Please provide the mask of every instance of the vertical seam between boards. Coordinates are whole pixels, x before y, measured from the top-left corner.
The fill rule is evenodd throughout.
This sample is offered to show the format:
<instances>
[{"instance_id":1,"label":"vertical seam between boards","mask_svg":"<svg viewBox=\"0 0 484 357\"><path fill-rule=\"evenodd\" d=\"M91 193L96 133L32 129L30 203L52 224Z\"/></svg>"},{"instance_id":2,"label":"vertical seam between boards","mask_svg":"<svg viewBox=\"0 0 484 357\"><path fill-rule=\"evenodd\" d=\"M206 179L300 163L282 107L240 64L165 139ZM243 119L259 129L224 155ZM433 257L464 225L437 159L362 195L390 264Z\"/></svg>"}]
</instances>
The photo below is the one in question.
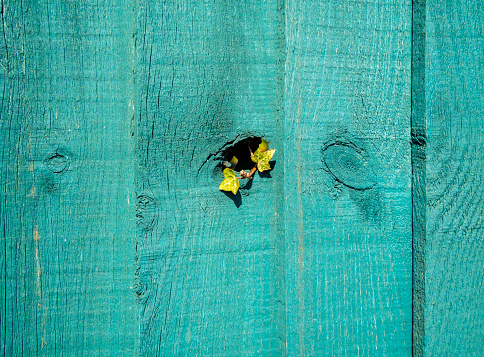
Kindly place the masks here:
<instances>
[{"instance_id":1,"label":"vertical seam between boards","mask_svg":"<svg viewBox=\"0 0 484 357\"><path fill-rule=\"evenodd\" d=\"M138 0L131 0L126 6L132 6L131 13L130 35L131 37L131 50L132 52L128 58L132 61L129 65L132 86L130 102L131 108L131 113L130 134L133 141L133 166L134 170L133 181L133 190L135 210L133 219L136 225L136 211L138 203L139 162L138 153L139 146L138 129L140 119L138 111L138 94L137 90L138 86L137 69L138 54L137 50L138 22L138 11L139 5ZM133 284L135 293L134 296L137 306L135 310L136 320L138 331L134 346L134 350L141 355L141 310L139 298L136 293L139 290L140 278L139 274L141 269L139 252L138 247L139 233L136 228L134 236L134 271Z\"/></svg>"},{"instance_id":2,"label":"vertical seam between boards","mask_svg":"<svg viewBox=\"0 0 484 357\"><path fill-rule=\"evenodd\" d=\"M278 117L278 129L282 147L282 162L284 163L285 159L284 150L285 142L285 93L286 75L285 71L286 61L286 5L285 0L277 0L277 45L279 53L277 75L277 92L278 108L279 112ZM285 212L286 208L285 201L285 172L283 172L282 181L279 186L282 188L279 200L279 205L283 208L279 210L283 213L278 217L279 221L278 226L279 233L278 244L280 248L278 261L279 263L279 270L278 279L280 279L280 289L282 290L279 295L282 312L280 312L282 321L279 321L278 338L282 343L282 356L287 356L287 331L286 322L287 318L286 285L286 231ZM283 166L285 171L285 164Z\"/></svg>"},{"instance_id":3,"label":"vertical seam between boards","mask_svg":"<svg viewBox=\"0 0 484 357\"><path fill-rule=\"evenodd\" d=\"M412 0L411 47L411 157L412 178L411 183L412 207L412 356L422 356L424 352L425 322L425 256L426 234L426 210L427 206L426 187L426 149L427 141L425 76L426 62L426 0Z\"/></svg>"}]
</instances>

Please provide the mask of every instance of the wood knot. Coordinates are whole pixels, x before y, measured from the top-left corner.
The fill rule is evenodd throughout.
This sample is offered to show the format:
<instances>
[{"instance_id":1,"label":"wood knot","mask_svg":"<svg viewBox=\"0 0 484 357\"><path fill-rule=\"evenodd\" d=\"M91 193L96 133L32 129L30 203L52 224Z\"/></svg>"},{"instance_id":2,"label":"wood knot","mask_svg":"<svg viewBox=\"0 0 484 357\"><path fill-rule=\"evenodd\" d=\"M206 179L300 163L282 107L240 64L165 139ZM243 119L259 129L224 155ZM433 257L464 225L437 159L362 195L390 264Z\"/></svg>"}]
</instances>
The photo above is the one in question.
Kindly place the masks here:
<instances>
[{"instance_id":1,"label":"wood knot","mask_svg":"<svg viewBox=\"0 0 484 357\"><path fill-rule=\"evenodd\" d=\"M52 155L44 160L44 164L54 173L61 173L67 169L68 167L68 157L57 152Z\"/></svg>"},{"instance_id":2,"label":"wood knot","mask_svg":"<svg viewBox=\"0 0 484 357\"><path fill-rule=\"evenodd\" d=\"M156 218L157 204L156 200L152 197L145 194L141 194L137 196L137 201L136 214L137 222L139 226L146 230L151 230L156 223Z\"/></svg>"},{"instance_id":3,"label":"wood knot","mask_svg":"<svg viewBox=\"0 0 484 357\"><path fill-rule=\"evenodd\" d=\"M376 183L375 175L368 161L364 155L362 150L352 143L348 142L341 142L337 141L325 146L322 151L322 160L326 170L335 180L348 187L355 190L367 190L373 188Z\"/></svg>"}]
</instances>

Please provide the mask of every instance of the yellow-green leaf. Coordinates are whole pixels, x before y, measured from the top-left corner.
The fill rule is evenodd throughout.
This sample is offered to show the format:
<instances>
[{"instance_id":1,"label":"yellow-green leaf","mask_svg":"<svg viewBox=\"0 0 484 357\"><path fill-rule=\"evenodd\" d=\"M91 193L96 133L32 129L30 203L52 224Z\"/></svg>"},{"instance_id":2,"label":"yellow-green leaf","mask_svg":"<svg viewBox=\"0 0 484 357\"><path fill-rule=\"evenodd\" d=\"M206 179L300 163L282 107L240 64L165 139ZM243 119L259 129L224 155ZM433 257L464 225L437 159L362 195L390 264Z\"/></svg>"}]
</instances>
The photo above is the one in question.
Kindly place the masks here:
<instances>
[{"instance_id":1,"label":"yellow-green leaf","mask_svg":"<svg viewBox=\"0 0 484 357\"><path fill-rule=\"evenodd\" d=\"M270 160L273 156L276 150L274 149L261 152L260 148L256 150L256 152L251 156L251 160L256 163L257 163L257 167L259 171L263 171L272 169L271 168L269 162Z\"/></svg>"},{"instance_id":2,"label":"yellow-green leaf","mask_svg":"<svg viewBox=\"0 0 484 357\"><path fill-rule=\"evenodd\" d=\"M266 140L262 139L261 138L261 143L259 144L259 148L261 152L263 152L267 150L268 150L269 144Z\"/></svg>"},{"instance_id":3,"label":"yellow-green leaf","mask_svg":"<svg viewBox=\"0 0 484 357\"><path fill-rule=\"evenodd\" d=\"M231 169L226 167L223 171L223 173L225 178L222 182L219 187L219 190L227 191L231 192L235 195L237 192L239 188L239 181L236 176L235 172Z\"/></svg>"},{"instance_id":4,"label":"yellow-green leaf","mask_svg":"<svg viewBox=\"0 0 484 357\"><path fill-rule=\"evenodd\" d=\"M260 149L257 149L253 155L251 156L251 160L256 163L257 163L262 159L263 155L263 154Z\"/></svg>"},{"instance_id":5,"label":"yellow-green leaf","mask_svg":"<svg viewBox=\"0 0 484 357\"><path fill-rule=\"evenodd\" d=\"M235 168L238 162L238 160L234 155L230 161L231 167L234 168Z\"/></svg>"}]
</instances>

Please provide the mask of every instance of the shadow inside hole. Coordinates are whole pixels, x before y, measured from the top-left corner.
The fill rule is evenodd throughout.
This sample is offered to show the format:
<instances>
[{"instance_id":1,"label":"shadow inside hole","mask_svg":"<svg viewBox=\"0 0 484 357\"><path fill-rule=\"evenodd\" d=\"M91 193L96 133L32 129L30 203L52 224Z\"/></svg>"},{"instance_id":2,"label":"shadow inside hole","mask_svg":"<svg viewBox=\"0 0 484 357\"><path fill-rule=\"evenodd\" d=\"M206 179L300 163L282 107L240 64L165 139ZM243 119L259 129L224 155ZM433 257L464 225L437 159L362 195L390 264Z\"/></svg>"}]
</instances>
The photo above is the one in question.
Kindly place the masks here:
<instances>
[{"instance_id":1,"label":"shadow inside hole","mask_svg":"<svg viewBox=\"0 0 484 357\"><path fill-rule=\"evenodd\" d=\"M251 155L250 151L255 152L258 148L261 142L261 137L252 137L245 139L228 148L223 152L223 155L229 162L234 156L239 160L234 168L235 171L248 170L250 171L254 166L254 163L251 159Z\"/></svg>"}]
</instances>

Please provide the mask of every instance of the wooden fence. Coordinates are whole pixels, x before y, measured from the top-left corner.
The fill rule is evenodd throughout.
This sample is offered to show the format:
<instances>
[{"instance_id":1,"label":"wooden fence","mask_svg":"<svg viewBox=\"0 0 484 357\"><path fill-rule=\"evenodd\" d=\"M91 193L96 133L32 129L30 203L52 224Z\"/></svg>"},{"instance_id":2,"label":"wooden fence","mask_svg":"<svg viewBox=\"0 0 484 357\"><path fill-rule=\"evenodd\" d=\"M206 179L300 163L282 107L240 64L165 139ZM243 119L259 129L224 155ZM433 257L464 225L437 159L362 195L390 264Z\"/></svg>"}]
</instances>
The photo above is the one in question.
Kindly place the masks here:
<instances>
[{"instance_id":1,"label":"wooden fence","mask_svg":"<svg viewBox=\"0 0 484 357\"><path fill-rule=\"evenodd\" d=\"M61 0L1 0L0 77L1 194L0 199L0 356L479 356L484 350L484 232L483 228L484 76L484 4L479 1L449 0L305 0ZM236 196L219 192L224 154L233 145L251 138L265 138L275 152L270 173L259 174L242 185Z\"/></svg>"}]
</instances>

